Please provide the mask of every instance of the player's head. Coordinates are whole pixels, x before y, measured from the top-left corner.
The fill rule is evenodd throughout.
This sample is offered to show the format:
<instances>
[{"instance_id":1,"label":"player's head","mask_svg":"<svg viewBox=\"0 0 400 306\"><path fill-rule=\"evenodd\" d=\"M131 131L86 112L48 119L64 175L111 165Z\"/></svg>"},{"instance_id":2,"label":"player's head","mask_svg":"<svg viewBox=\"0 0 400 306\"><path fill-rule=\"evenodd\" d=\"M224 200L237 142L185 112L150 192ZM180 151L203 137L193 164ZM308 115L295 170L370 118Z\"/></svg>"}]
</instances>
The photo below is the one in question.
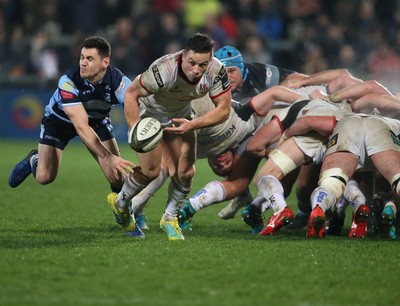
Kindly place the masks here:
<instances>
[{"instance_id":1,"label":"player's head","mask_svg":"<svg viewBox=\"0 0 400 306\"><path fill-rule=\"evenodd\" d=\"M203 75L207 69L212 60L213 56L213 48L214 42L209 36L205 34L197 33L188 39L185 46L185 49L182 55L182 70L190 82L197 82Z\"/></svg>"},{"instance_id":2,"label":"player's head","mask_svg":"<svg viewBox=\"0 0 400 306\"><path fill-rule=\"evenodd\" d=\"M220 60L223 64L225 64L226 68L231 67L237 67L240 71L243 77L244 75L245 66L242 55L239 51L239 50L232 46L225 46L223 47L222 47L216 51L214 56Z\"/></svg>"},{"instance_id":3,"label":"player's head","mask_svg":"<svg viewBox=\"0 0 400 306\"><path fill-rule=\"evenodd\" d=\"M103 58L112 56L111 55L111 46L107 40L101 37L97 36L91 36L86 38L83 42L83 43L82 47L88 49L93 49L91 48L97 49L98 54Z\"/></svg>"},{"instance_id":4,"label":"player's head","mask_svg":"<svg viewBox=\"0 0 400 306\"><path fill-rule=\"evenodd\" d=\"M97 36L93 36L86 38L83 42L80 57L80 76L85 79L92 83L98 83L103 77L110 62L111 51L111 47L107 40L101 37Z\"/></svg>"},{"instance_id":5,"label":"player's head","mask_svg":"<svg viewBox=\"0 0 400 306\"><path fill-rule=\"evenodd\" d=\"M216 156L209 156L208 158L208 162L213 172L219 176L226 177L230 172L232 170L234 158L232 150L228 150Z\"/></svg>"},{"instance_id":6,"label":"player's head","mask_svg":"<svg viewBox=\"0 0 400 306\"><path fill-rule=\"evenodd\" d=\"M238 87L240 88L242 85L243 78L245 74L245 64L242 56L240 52L235 47L231 46L224 46L217 50L214 56L220 60L225 66L230 80L232 84L232 92Z\"/></svg>"}]
</instances>

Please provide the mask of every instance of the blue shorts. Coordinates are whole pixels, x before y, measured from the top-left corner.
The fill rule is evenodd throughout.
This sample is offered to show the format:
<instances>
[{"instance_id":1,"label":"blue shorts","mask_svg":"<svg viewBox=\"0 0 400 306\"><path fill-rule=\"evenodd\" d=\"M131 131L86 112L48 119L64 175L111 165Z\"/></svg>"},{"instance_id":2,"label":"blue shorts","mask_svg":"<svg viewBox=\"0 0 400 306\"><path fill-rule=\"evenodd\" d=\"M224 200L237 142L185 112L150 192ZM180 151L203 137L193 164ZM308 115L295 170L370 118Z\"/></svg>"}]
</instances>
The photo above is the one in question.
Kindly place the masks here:
<instances>
[{"instance_id":1,"label":"blue shorts","mask_svg":"<svg viewBox=\"0 0 400 306\"><path fill-rule=\"evenodd\" d=\"M44 144L64 150L70 140L78 135L75 128L72 123L65 122L53 115L51 115L42 117L40 136L39 144ZM93 129L100 139L102 141L106 141L115 138L113 131L113 127L111 124L110 118L107 117L103 119L89 119L89 126Z\"/></svg>"}]
</instances>

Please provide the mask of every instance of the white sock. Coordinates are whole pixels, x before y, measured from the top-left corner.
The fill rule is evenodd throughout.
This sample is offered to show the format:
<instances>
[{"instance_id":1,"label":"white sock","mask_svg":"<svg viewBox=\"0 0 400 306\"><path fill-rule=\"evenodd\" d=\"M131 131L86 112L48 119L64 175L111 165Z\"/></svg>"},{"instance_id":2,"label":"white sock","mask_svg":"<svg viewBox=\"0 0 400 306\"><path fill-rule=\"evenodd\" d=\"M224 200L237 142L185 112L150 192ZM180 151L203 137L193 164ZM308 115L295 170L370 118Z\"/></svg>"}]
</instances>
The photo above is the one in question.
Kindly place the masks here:
<instances>
[{"instance_id":1,"label":"white sock","mask_svg":"<svg viewBox=\"0 0 400 306\"><path fill-rule=\"evenodd\" d=\"M174 218L177 216L178 211L179 207L185 200L189 194L191 190L191 186L184 186L179 183L173 178L171 178L168 188L168 198L165 213L164 215L167 221L171 221L171 217Z\"/></svg>"},{"instance_id":2,"label":"white sock","mask_svg":"<svg viewBox=\"0 0 400 306\"><path fill-rule=\"evenodd\" d=\"M284 191L282 185L279 180L275 177L271 175L267 175L261 177L257 183L257 187L266 200L270 201L271 206L273 210L274 215L282 211L287 205L284 196Z\"/></svg>"},{"instance_id":3,"label":"white sock","mask_svg":"<svg viewBox=\"0 0 400 306\"><path fill-rule=\"evenodd\" d=\"M318 187L312 192L311 197L311 201L312 209L314 209L317 205L324 211L328 210L329 209L336 203L336 199L333 193L327 189L322 187Z\"/></svg>"},{"instance_id":4,"label":"white sock","mask_svg":"<svg viewBox=\"0 0 400 306\"><path fill-rule=\"evenodd\" d=\"M191 205L195 211L198 211L204 207L217 203L224 201L225 197L225 190L223 186L220 182L216 181L212 181L204 186L203 188L189 199Z\"/></svg>"},{"instance_id":5,"label":"white sock","mask_svg":"<svg viewBox=\"0 0 400 306\"><path fill-rule=\"evenodd\" d=\"M366 199L364 194L363 193L359 188L357 182L353 180L349 180L347 184L346 185L345 190L343 195L349 204L353 207L354 211L356 211L360 205L364 204L366 203Z\"/></svg>"},{"instance_id":6,"label":"white sock","mask_svg":"<svg viewBox=\"0 0 400 306\"><path fill-rule=\"evenodd\" d=\"M132 198L131 203L131 209L133 213L137 213L142 212L146 204L149 199L157 190L161 188L161 187L167 179L168 177L168 172L166 169L162 168L161 169L159 176L154 180L140 192L135 196Z\"/></svg>"},{"instance_id":7,"label":"white sock","mask_svg":"<svg viewBox=\"0 0 400 306\"><path fill-rule=\"evenodd\" d=\"M255 206L256 207L263 213L268 210L268 209L272 207L271 204L271 202L265 199L264 196L260 195L258 195L250 204Z\"/></svg>"},{"instance_id":8,"label":"white sock","mask_svg":"<svg viewBox=\"0 0 400 306\"><path fill-rule=\"evenodd\" d=\"M338 209L342 209L343 210L347 208L348 204L347 200L342 196L343 197L340 197L338 201L337 201L335 205Z\"/></svg>"},{"instance_id":9,"label":"white sock","mask_svg":"<svg viewBox=\"0 0 400 306\"><path fill-rule=\"evenodd\" d=\"M115 205L118 209L123 210L130 206L131 199L142 190L147 186L143 185L140 185L142 184L137 183L132 174L130 174L125 181L122 187L121 192L119 192L116 200Z\"/></svg>"}]
</instances>

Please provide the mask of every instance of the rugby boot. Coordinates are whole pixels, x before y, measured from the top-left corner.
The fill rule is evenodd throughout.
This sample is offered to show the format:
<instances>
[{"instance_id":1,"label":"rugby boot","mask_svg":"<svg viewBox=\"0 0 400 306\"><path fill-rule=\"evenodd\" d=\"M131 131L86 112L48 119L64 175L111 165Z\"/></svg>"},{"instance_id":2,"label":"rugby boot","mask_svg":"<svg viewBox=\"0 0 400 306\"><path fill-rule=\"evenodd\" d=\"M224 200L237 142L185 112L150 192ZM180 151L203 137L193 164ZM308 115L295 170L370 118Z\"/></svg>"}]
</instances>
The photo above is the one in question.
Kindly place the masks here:
<instances>
[{"instance_id":1,"label":"rugby boot","mask_svg":"<svg viewBox=\"0 0 400 306\"><path fill-rule=\"evenodd\" d=\"M317 238L321 238L325 237L325 214L323 210L317 205L311 212L308 224L307 234L306 234L309 238L313 237Z\"/></svg>"},{"instance_id":2,"label":"rugby boot","mask_svg":"<svg viewBox=\"0 0 400 306\"><path fill-rule=\"evenodd\" d=\"M138 214L134 214L135 220L141 230L148 230L149 228L146 221L146 216L142 213Z\"/></svg>"},{"instance_id":3,"label":"rugby boot","mask_svg":"<svg viewBox=\"0 0 400 306\"><path fill-rule=\"evenodd\" d=\"M218 214L220 218L225 220L229 219L234 218L234 217L238 211L253 200L253 198L250 192L245 192L244 195L241 195L231 200L228 205L221 210Z\"/></svg>"},{"instance_id":4,"label":"rugby boot","mask_svg":"<svg viewBox=\"0 0 400 306\"><path fill-rule=\"evenodd\" d=\"M365 204L361 204L353 214L351 228L349 233L349 237L358 238L362 238L367 237L367 233L369 221L369 209Z\"/></svg>"},{"instance_id":5,"label":"rugby boot","mask_svg":"<svg viewBox=\"0 0 400 306\"><path fill-rule=\"evenodd\" d=\"M169 240L173 241L174 240L184 240L184 237L181 231L181 229L178 223L178 218L175 217L173 220L169 221L166 220L164 216L163 215L160 221L160 228L165 232L166 232L168 239Z\"/></svg>"},{"instance_id":6,"label":"rugby boot","mask_svg":"<svg viewBox=\"0 0 400 306\"><path fill-rule=\"evenodd\" d=\"M276 233L281 228L288 224L293 220L294 216L293 212L291 210L287 205L282 211L276 214L272 215L268 221L267 222L265 228L261 231L260 231L259 235L267 236Z\"/></svg>"},{"instance_id":7,"label":"rugby boot","mask_svg":"<svg viewBox=\"0 0 400 306\"><path fill-rule=\"evenodd\" d=\"M295 216L293 220L290 224L288 224L286 228L290 230L298 230L302 229L307 226L310 213L298 212Z\"/></svg>"},{"instance_id":8,"label":"rugby boot","mask_svg":"<svg viewBox=\"0 0 400 306\"><path fill-rule=\"evenodd\" d=\"M32 173L32 169L30 164L30 160L32 156L38 153L38 150L34 149L29 152L27 156L13 167L10 173L9 178L9 183L10 187L14 188L18 186Z\"/></svg>"},{"instance_id":9,"label":"rugby boot","mask_svg":"<svg viewBox=\"0 0 400 306\"><path fill-rule=\"evenodd\" d=\"M261 211L255 206L251 204L247 204L241 214L241 216L243 221L248 225L249 225L253 234L257 234L261 232L265 227L261 213Z\"/></svg>"},{"instance_id":10,"label":"rugby boot","mask_svg":"<svg viewBox=\"0 0 400 306\"><path fill-rule=\"evenodd\" d=\"M382 215L381 221L382 225L382 234L384 237L388 237L392 239L396 239L396 235L395 231L396 227L396 216L392 207L393 204L389 205L386 205L383 210Z\"/></svg>"},{"instance_id":11,"label":"rugby boot","mask_svg":"<svg viewBox=\"0 0 400 306\"><path fill-rule=\"evenodd\" d=\"M131 214L130 213L128 208L126 211L121 211L115 206L115 202L117 198L118 194L113 192L107 195L107 202L108 202L113 212L115 219L118 224L123 230L127 232L127 235L132 236L136 228L135 226L136 224L135 220Z\"/></svg>"},{"instance_id":12,"label":"rugby boot","mask_svg":"<svg viewBox=\"0 0 400 306\"><path fill-rule=\"evenodd\" d=\"M178 215L178 223L181 229L185 230L189 228L191 225L191 221L193 217L196 212L192 206L191 205L189 200L188 199L180 209L179 208Z\"/></svg>"},{"instance_id":13,"label":"rugby boot","mask_svg":"<svg viewBox=\"0 0 400 306\"><path fill-rule=\"evenodd\" d=\"M342 232L344 226L345 218L345 211L347 207L339 207L335 206L328 219L328 215L329 209L325 214L326 219L325 226L325 231L326 235L333 236L340 236Z\"/></svg>"}]
</instances>

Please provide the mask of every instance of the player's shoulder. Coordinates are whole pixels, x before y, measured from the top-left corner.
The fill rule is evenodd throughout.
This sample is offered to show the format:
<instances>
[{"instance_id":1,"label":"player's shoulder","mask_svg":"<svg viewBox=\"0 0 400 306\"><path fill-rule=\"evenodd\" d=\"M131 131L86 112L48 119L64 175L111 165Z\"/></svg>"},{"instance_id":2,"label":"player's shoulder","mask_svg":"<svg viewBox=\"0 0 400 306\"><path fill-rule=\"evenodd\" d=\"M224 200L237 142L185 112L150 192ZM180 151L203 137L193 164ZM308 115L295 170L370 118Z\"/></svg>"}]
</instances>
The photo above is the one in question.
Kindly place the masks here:
<instances>
[{"instance_id":1,"label":"player's shoulder","mask_svg":"<svg viewBox=\"0 0 400 306\"><path fill-rule=\"evenodd\" d=\"M181 59L181 58L183 51L184 50L180 50L180 51L173 53L167 54L155 60L150 66L150 67L157 66L165 66L163 65L172 66L177 66L177 65Z\"/></svg>"},{"instance_id":2,"label":"player's shoulder","mask_svg":"<svg viewBox=\"0 0 400 306\"><path fill-rule=\"evenodd\" d=\"M83 80L80 76L79 70L79 66L75 66L68 69L65 74L62 75L59 79L58 83L58 87L62 90L72 92L76 92L80 86L83 82Z\"/></svg>"},{"instance_id":3,"label":"player's shoulder","mask_svg":"<svg viewBox=\"0 0 400 306\"><path fill-rule=\"evenodd\" d=\"M125 75L121 70L116 67L112 66L109 66L108 69L110 74L112 78L116 78L118 80L122 79Z\"/></svg>"}]
</instances>

